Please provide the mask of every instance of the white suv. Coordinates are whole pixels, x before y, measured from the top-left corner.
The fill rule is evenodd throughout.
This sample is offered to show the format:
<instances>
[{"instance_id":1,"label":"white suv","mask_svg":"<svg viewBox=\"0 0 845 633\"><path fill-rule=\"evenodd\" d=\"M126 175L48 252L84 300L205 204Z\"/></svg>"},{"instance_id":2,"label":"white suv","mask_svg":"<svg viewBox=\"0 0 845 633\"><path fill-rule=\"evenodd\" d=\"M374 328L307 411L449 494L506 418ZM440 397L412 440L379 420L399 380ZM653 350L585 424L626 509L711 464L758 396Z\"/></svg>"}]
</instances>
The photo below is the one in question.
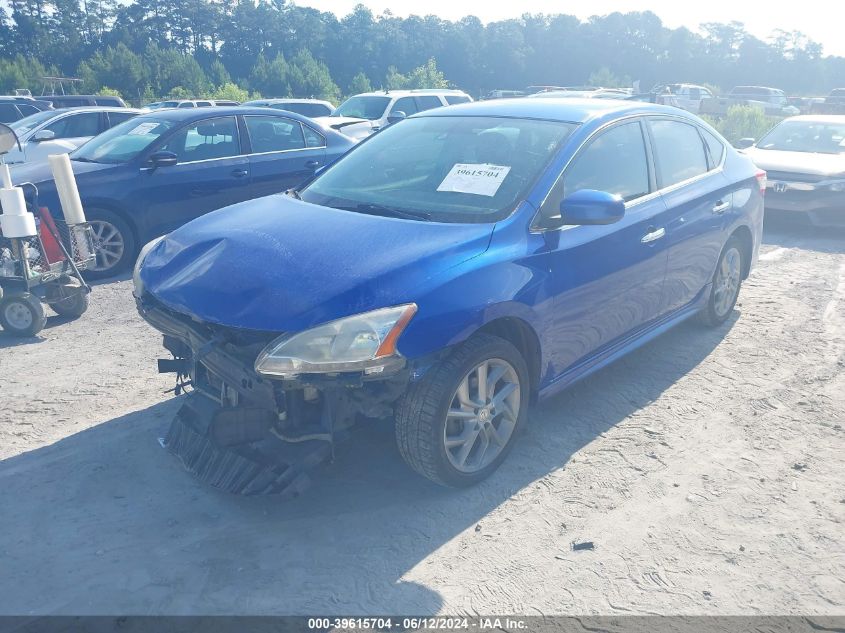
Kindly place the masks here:
<instances>
[{"instance_id":1,"label":"white suv","mask_svg":"<svg viewBox=\"0 0 845 633\"><path fill-rule=\"evenodd\" d=\"M352 138L362 139L393 122L421 111L444 106L470 102L472 98L462 91L441 89L421 89L419 90L393 90L364 93L353 96L346 100L329 117L321 117L314 119L322 125L333 128Z\"/></svg>"}]
</instances>

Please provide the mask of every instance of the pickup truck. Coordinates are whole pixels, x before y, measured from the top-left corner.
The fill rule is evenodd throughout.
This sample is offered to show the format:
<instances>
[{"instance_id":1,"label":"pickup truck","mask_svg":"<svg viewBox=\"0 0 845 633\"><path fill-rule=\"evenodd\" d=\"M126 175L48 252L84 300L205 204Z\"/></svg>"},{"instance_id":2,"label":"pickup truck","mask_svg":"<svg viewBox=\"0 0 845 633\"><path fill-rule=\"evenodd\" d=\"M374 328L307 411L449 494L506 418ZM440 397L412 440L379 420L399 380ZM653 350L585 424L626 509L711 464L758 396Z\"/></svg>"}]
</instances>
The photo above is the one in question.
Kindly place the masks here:
<instances>
[{"instance_id":1,"label":"pickup truck","mask_svg":"<svg viewBox=\"0 0 845 633\"><path fill-rule=\"evenodd\" d=\"M792 116L801 113L798 108L789 104L786 94L780 89L756 86L736 86L726 96L703 100L700 107L699 113L715 116L725 116L729 108L735 105L748 105L757 106L763 109L767 115L784 116Z\"/></svg>"},{"instance_id":2,"label":"pickup truck","mask_svg":"<svg viewBox=\"0 0 845 633\"><path fill-rule=\"evenodd\" d=\"M812 111L813 114L822 114L845 115L845 88L834 89L822 102L813 104Z\"/></svg>"}]
</instances>

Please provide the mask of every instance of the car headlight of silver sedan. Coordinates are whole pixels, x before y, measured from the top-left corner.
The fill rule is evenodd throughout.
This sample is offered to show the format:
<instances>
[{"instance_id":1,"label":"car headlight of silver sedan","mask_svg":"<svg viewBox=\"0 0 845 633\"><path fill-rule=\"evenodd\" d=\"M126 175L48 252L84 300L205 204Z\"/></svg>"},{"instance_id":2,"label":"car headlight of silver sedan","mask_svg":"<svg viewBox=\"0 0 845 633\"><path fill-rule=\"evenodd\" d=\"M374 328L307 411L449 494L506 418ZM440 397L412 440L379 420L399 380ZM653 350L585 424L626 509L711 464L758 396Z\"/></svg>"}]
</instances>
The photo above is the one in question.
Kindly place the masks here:
<instances>
[{"instance_id":1,"label":"car headlight of silver sedan","mask_svg":"<svg viewBox=\"0 0 845 633\"><path fill-rule=\"evenodd\" d=\"M335 320L295 334L284 335L271 342L258 356L255 363L255 371L261 374L280 378L294 378L302 374L356 372L360 371L367 375L381 374L387 370L401 366L402 359L397 350L397 340L418 309L415 303L380 309Z\"/></svg>"},{"instance_id":2,"label":"car headlight of silver sedan","mask_svg":"<svg viewBox=\"0 0 845 633\"><path fill-rule=\"evenodd\" d=\"M144 259L153 248L167 236L165 235L154 239L142 247L137 258L133 271L133 293L136 298L141 298L143 294L143 283L140 277L140 272Z\"/></svg>"}]
</instances>

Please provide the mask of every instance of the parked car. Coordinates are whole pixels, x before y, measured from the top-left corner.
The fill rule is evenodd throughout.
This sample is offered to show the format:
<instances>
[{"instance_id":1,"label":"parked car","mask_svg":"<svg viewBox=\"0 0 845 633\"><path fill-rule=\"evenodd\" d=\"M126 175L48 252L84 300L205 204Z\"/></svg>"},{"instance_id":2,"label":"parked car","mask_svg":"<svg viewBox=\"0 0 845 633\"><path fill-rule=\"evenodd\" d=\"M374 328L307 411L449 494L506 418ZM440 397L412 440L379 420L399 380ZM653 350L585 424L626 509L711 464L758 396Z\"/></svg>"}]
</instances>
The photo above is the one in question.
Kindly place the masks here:
<instances>
[{"instance_id":1,"label":"parked car","mask_svg":"<svg viewBox=\"0 0 845 633\"><path fill-rule=\"evenodd\" d=\"M670 94L674 96L675 101L674 105L690 112L697 113L701 112L701 105L703 100L711 99L715 97L709 89L701 85L682 83L672 83L655 86L652 91L655 95Z\"/></svg>"},{"instance_id":2,"label":"parked car","mask_svg":"<svg viewBox=\"0 0 845 633\"><path fill-rule=\"evenodd\" d=\"M206 107L213 107L216 105L213 100L209 99L192 100L184 99L177 99L173 100L168 100L160 102L155 109L191 108Z\"/></svg>"},{"instance_id":3,"label":"parked car","mask_svg":"<svg viewBox=\"0 0 845 633\"><path fill-rule=\"evenodd\" d=\"M159 110L116 125L70 154L85 212L94 230L98 250L96 266L89 268L93 277L106 277L127 268L134 259L139 245L205 213L237 202L284 191L311 177L316 169L332 162L353 145L354 141L332 130L318 129L310 120L292 113L282 113L262 108L225 107ZM39 201L56 214L60 208L48 163L13 166L14 182L33 181L39 188Z\"/></svg>"},{"instance_id":4,"label":"parked car","mask_svg":"<svg viewBox=\"0 0 845 633\"><path fill-rule=\"evenodd\" d=\"M360 417L394 418L399 451L413 469L437 483L459 487L480 481L500 465L524 425L529 403L558 392L691 316L715 326L731 318L742 280L750 273L762 236L764 174L700 119L674 108L615 100L518 99L489 101L424 111L367 139L293 195L259 199L198 219L144 248L136 266L135 291L142 316L165 335L165 345L176 357L169 367L189 377L194 390L171 427L168 446L198 472L198 455L219 483L224 476L214 465L249 460L268 443L293 450L307 440L325 447Z\"/></svg>"},{"instance_id":5,"label":"parked car","mask_svg":"<svg viewBox=\"0 0 845 633\"><path fill-rule=\"evenodd\" d=\"M127 108L97 107L82 107L42 111L10 124L20 142L20 148L14 148L4 156L5 161L10 164L45 160L49 155L71 152L102 132L139 115L140 110Z\"/></svg>"},{"instance_id":6,"label":"parked car","mask_svg":"<svg viewBox=\"0 0 845 633\"><path fill-rule=\"evenodd\" d=\"M52 108L52 104L45 102L17 96L0 96L0 123L4 123L9 124L36 113Z\"/></svg>"},{"instance_id":7,"label":"parked car","mask_svg":"<svg viewBox=\"0 0 845 633\"><path fill-rule=\"evenodd\" d=\"M540 92L528 95L528 98L549 98L558 99L562 98L591 99L595 98L614 99L626 99L631 96L628 91L617 89L609 89L601 88L601 89L581 91L573 90L553 90Z\"/></svg>"},{"instance_id":8,"label":"parked car","mask_svg":"<svg viewBox=\"0 0 845 633\"><path fill-rule=\"evenodd\" d=\"M454 90L392 90L359 94L349 98L343 103L328 117L319 117L315 119L322 125L341 131L346 135L359 139L365 138L376 131L407 116L423 111L444 106L470 102L472 98L462 91Z\"/></svg>"},{"instance_id":9,"label":"parked car","mask_svg":"<svg viewBox=\"0 0 845 633\"><path fill-rule=\"evenodd\" d=\"M744 151L758 166L767 172L766 212L803 217L813 224L821 226L845 226L845 115L805 115L786 119L774 128L758 142ZM755 139L743 139L740 146L749 146Z\"/></svg>"},{"instance_id":10,"label":"parked car","mask_svg":"<svg viewBox=\"0 0 845 633\"><path fill-rule=\"evenodd\" d=\"M845 115L845 88L834 89L834 90L820 102L816 102L811 105L811 114L822 114Z\"/></svg>"},{"instance_id":11,"label":"parked car","mask_svg":"<svg viewBox=\"0 0 845 633\"><path fill-rule=\"evenodd\" d=\"M757 106L764 110L766 114L778 116L793 116L799 114L800 110L796 106L790 105L786 95L783 90L768 87L752 86L737 86L730 91L727 96L708 99L700 103L699 113L717 116L724 116L732 105L748 105Z\"/></svg>"},{"instance_id":12,"label":"parked car","mask_svg":"<svg viewBox=\"0 0 845 633\"><path fill-rule=\"evenodd\" d=\"M501 99L510 98L516 98L523 97L530 93L520 90L507 90L497 89L489 92L482 98L485 100Z\"/></svg>"},{"instance_id":13,"label":"parked car","mask_svg":"<svg viewBox=\"0 0 845 633\"><path fill-rule=\"evenodd\" d=\"M116 96L106 95L47 95L39 97L39 99L52 103L55 108L65 108L94 106L127 107L122 98Z\"/></svg>"},{"instance_id":14,"label":"parked car","mask_svg":"<svg viewBox=\"0 0 845 633\"><path fill-rule=\"evenodd\" d=\"M242 105L248 106L263 107L270 107L276 109L290 111L311 118L329 116L335 110L335 106L330 102L321 100L309 99L291 99L279 98L277 99L260 99L246 102Z\"/></svg>"}]
</instances>

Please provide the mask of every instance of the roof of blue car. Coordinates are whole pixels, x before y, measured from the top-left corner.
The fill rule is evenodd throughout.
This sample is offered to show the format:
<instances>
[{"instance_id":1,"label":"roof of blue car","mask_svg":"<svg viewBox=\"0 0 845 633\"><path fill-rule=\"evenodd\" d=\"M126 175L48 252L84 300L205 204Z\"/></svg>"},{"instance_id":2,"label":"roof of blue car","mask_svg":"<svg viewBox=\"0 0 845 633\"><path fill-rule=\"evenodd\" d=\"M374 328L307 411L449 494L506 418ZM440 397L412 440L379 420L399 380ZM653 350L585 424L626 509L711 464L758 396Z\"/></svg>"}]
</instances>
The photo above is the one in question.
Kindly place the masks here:
<instances>
[{"instance_id":1,"label":"roof of blue car","mask_svg":"<svg viewBox=\"0 0 845 633\"><path fill-rule=\"evenodd\" d=\"M252 114L270 116L278 116L281 110L271 110L265 107L239 106L214 106L212 107L184 108L169 108L157 109L141 115L145 117L183 122L218 116L226 116ZM292 112L285 112L292 118L308 122L307 118Z\"/></svg>"},{"instance_id":2,"label":"roof of blue car","mask_svg":"<svg viewBox=\"0 0 845 633\"><path fill-rule=\"evenodd\" d=\"M514 117L553 120L577 123L583 123L589 120L611 114L620 115L643 113L654 113L678 114L680 111L676 108L643 102L612 99L542 98L517 98L480 101L424 111L416 116L448 116L453 115Z\"/></svg>"}]
</instances>

